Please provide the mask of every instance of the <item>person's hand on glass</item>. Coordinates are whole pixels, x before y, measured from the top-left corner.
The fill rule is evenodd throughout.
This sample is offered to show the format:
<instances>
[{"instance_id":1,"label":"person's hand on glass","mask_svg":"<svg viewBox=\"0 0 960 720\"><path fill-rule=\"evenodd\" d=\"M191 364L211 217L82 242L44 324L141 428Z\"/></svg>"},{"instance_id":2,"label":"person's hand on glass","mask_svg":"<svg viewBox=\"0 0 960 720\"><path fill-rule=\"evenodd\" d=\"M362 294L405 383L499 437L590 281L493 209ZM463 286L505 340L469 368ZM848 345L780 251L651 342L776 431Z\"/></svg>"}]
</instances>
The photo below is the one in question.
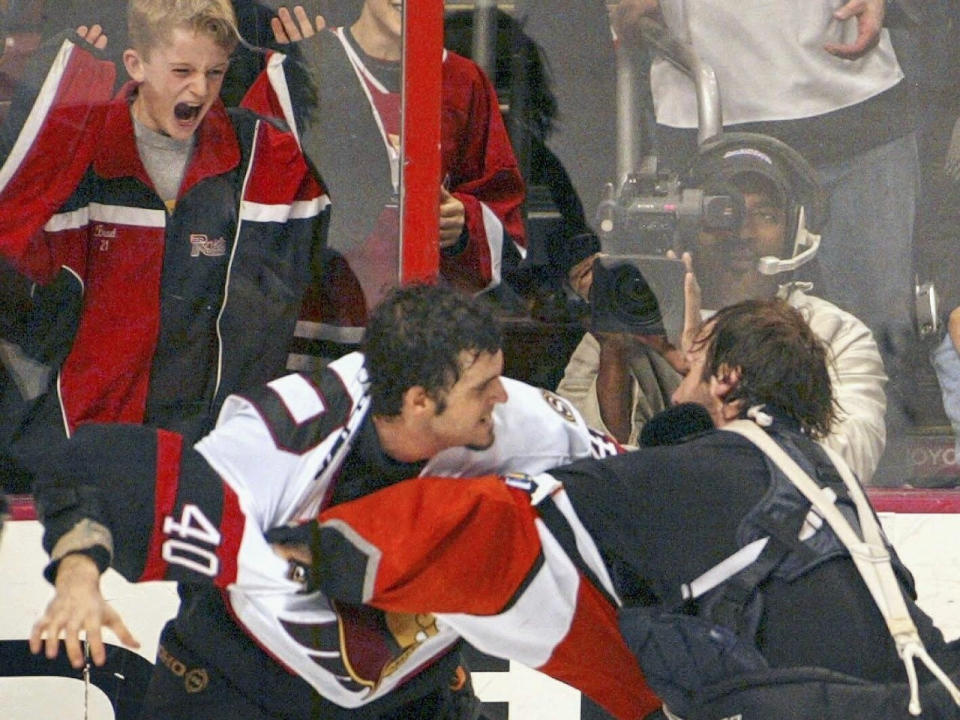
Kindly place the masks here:
<instances>
[{"instance_id":1,"label":"person's hand on glass","mask_svg":"<svg viewBox=\"0 0 960 720\"><path fill-rule=\"evenodd\" d=\"M323 30L326 26L325 18L318 14L312 22L302 6L295 6L292 13L287 7L280 7L277 16L271 19L271 26L276 42L280 44L287 44L308 38Z\"/></svg>"},{"instance_id":2,"label":"person's hand on glass","mask_svg":"<svg viewBox=\"0 0 960 720\"><path fill-rule=\"evenodd\" d=\"M98 24L94 24L90 26L82 25L77 28L76 33L85 41L99 50L106 48L108 41L108 36L103 32L103 28Z\"/></svg>"},{"instance_id":3,"label":"person's hand on glass","mask_svg":"<svg viewBox=\"0 0 960 720\"><path fill-rule=\"evenodd\" d=\"M680 258L685 267L684 284L684 324L681 337L681 350L685 356L690 351L699 332L702 321L702 293L693 268L692 255L688 252L683 252ZM676 253L671 250L666 253L669 258L676 259Z\"/></svg>"},{"instance_id":4,"label":"person's hand on glass","mask_svg":"<svg viewBox=\"0 0 960 720\"><path fill-rule=\"evenodd\" d=\"M567 275L568 282L575 293L585 301L589 301L589 293L593 278L593 269L594 261L602 254L598 253L593 253L571 267Z\"/></svg>"}]
</instances>

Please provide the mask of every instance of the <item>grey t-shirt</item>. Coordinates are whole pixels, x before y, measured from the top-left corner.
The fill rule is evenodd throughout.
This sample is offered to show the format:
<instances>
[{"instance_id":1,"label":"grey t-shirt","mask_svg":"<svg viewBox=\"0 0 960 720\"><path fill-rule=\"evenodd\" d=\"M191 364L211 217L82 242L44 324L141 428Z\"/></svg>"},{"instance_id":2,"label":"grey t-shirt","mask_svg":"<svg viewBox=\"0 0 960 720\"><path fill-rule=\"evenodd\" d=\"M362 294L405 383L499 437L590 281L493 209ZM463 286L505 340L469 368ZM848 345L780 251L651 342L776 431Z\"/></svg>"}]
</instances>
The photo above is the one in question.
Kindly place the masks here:
<instances>
[{"instance_id":1,"label":"grey t-shirt","mask_svg":"<svg viewBox=\"0 0 960 720\"><path fill-rule=\"evenodd\" d=\"M137 147L144 166L155 187L158 194L172 212L195 141L194 135L183 141L155 131L142 124L134 116L133 121Z\"/></svg>"}]
</instances>

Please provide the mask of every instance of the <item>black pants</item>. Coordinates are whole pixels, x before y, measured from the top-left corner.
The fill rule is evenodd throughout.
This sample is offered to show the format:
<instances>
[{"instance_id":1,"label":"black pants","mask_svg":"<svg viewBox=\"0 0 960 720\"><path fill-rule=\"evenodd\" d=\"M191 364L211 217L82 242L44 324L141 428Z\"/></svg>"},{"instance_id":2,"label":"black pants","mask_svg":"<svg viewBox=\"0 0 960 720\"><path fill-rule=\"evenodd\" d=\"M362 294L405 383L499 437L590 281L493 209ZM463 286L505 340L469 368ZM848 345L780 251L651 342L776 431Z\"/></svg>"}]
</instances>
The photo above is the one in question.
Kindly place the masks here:
<instances>
[{"instance_id":1,"label":"black pants","mask_svg":"<svg viewBox=\"0 0 960 720\"><path fill-rule=\"evenodd\" d=\"M455 690L452 686L459 662L459 651L455 649L437 663L439 676L429 671L412 679L384 698L359 709L346 709L325 700L300 680L289 695L282 711L262 701L264 695L271 694L269 685L244 688L242 678L228 677L203 659L184 642L172 621L161 634L156 667L144 697L140 720L478 720L480 704L473 693L468 673L465 684Z\"/></svg>"}]
</instances>

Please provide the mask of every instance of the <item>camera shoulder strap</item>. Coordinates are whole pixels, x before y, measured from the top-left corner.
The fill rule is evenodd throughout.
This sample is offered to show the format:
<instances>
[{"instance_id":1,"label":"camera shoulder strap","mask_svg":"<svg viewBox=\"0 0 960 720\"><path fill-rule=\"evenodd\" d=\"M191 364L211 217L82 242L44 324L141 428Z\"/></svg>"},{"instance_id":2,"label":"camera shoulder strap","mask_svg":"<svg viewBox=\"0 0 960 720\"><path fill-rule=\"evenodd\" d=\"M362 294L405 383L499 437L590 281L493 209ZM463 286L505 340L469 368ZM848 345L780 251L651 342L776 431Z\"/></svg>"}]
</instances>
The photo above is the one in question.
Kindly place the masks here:
<instances>
[{"instance_id":1,"label":"camera shoulder strap","mask_svg":"<svg viewBox=\"0 0 960 720\"><path fill-rule=\"evenodd\" d=\"M828 455L840 474L855 505L864 537L858 535L834 504L834 495L818 485L766 432L750 420L736 420L722 429L742 435L765 453L820 514L847 549L886 623L906 670L910 689L909 712L915 716L921 713L915 661L919 659L944 686L956 704L960 707L960 690L928 654L907 609L901 587L892 569L890 552L877 519L860 485L847 465L837 454L827 450Z\"/></svg>"}]
</instances>

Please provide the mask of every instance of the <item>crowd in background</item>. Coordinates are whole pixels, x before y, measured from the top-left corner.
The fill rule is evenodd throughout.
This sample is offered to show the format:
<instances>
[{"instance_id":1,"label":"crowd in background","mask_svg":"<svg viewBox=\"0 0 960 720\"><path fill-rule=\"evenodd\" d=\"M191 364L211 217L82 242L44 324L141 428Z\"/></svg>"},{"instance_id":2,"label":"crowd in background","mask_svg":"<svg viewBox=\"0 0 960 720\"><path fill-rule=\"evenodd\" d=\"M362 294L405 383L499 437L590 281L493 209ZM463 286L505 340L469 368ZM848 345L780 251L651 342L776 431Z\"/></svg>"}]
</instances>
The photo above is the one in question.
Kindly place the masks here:
<instances>
[{"instance_id":1,"label":"crowd in background","mask_svg":"<svg viewBox=\"0 0 960 720\"><path fill-rule=\"evenodd\" d=\"M714 3L600 2L552 3L526 0L494 9L482 75L447 76L444 118L444 167L440 214L450 213L453 230L441 231L441 277L468 292L482 291L507 317L526 316L558 325L568 337L590 320L589 293L570 284L602 247L598 215L607 182L618 185L617 54L629 47L638 72L636 132L643 155L657 155L661 169L687 173L697 155L697 117L692 81L645 45L637 20L642 14L655 18L711 65L718 74L725 132L756 132L782 139L810 163L828 200L815 259L782 280L813 283L807 291L854 315L871 330L887 376L885 422L888 466L879 482L951 484L957 451L941 451L942 468L918 472L913 439L960 426L960 359L951 311L960 301L952 270L958 243L960 140L960 62L955 51L958 11L955 1L824 3L776 13L750 8L726 14ZM259 48L272 48L305 60L307 77L327 78L326 96L348 92L313 118L295 83L290 86L309 166L319 171L333 201L332 226L312 261L288 362L296 370L329 360L357 345L367 312L395 272L389 249L396 233L396 160L379 158L399 154L397 111L377 107L368 129L356 121L367 114L332 110L376 101L369 88L386 87L385 99L394 95L399 69L376 65L348 31L334 47L332 28L349 28L361 17L363 2L305 3L308 19L322 12L327 25L312 38L279 38L271 25L280 3L233 2L242 41L234 49L219 93L227 108L240 105L267 62ZM125 3L8 1L2 9L6 43L0 66L4 108L13 107L37 47L64 29L98 21L109 39L103 57L121 64L127 39ZM447 46L462 55L476 54L479 10L458 8L447 11ZM3 265L6 306L15 306L30 290L22 275ZM916 284L934 287L939 301L926 318L927 296L916 299ZM42 384L50 381L50 367L5 384ZM538 374L555 384L566 357L542 361L554 369ZM693 255L700 283L711 284L705 254ZM10 473L4 482L13 490L29 487L28 473ZM10 313L3 317L7 339L26 331ZM363 148L369 156L351 163L352 147ZM351 83L353 73L368 73L367 85ZM314 53L308 42L320 39L327 45ZM325 141L349 133L352 142ZM309 67L322 54L326 67ZM344 241L353 233L364 241Z\"/></svg>"}]
</instances>

